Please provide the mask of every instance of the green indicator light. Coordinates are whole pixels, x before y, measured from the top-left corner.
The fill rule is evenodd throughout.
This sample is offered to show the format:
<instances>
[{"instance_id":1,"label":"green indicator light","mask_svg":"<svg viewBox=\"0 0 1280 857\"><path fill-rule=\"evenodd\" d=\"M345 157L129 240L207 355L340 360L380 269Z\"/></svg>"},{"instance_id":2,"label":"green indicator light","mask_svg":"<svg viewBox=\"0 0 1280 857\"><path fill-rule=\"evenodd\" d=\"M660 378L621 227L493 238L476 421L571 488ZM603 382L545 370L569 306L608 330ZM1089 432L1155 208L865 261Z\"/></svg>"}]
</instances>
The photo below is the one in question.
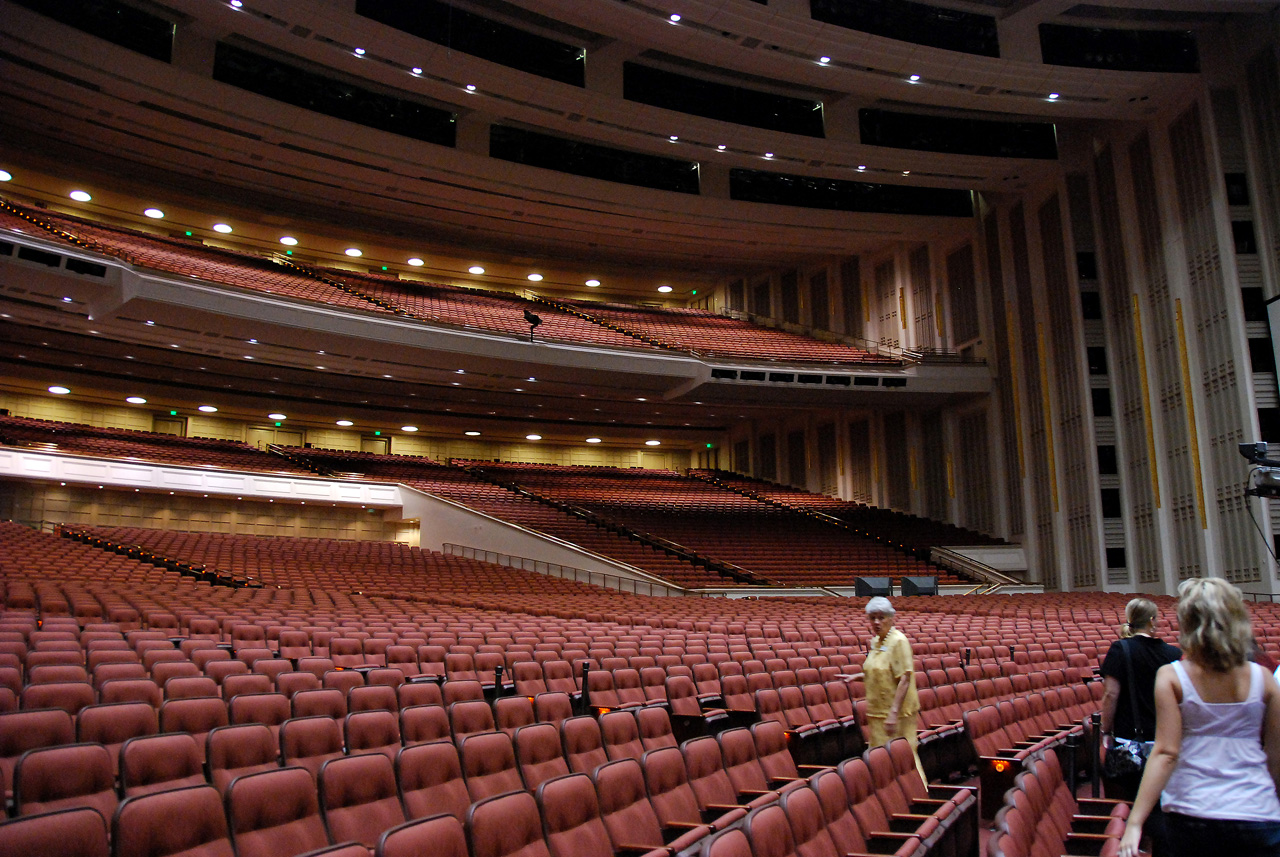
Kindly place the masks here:
<instances>
[{"instance_id":1,"label":"green indicator light","mask_svg":"<svg viewBox=\"0 0 1280 857\"><path fill-rule=\"evenodd\" d=\"M289 250L287 252L286 250L286 255L293 255L293 251Z\"/></svg>"},{"instance_id":2,"label":"green indicator light","mask_svg":"<svg viewBox=\"0 0 1280 857\"><path fill-rule=\"evenodd\" d=\"M693 290L691 290L691 295L695 295L697 294L697 290L695 289Z\"/></svg>"},{"instance_id":3,"label":"green indicator light","mask_svg":"<svg viewBox=\"0 0 1280 857\"><path fill-rule=\"evenodd\" d=\"M178 414L179 413L175 410L170 410L169 415L173 416L177 416Z\"/></svg>"},{"instance_id":4,"label":"green indicator light","mask_svg":"<svg viewBox=\"0 0 1280 857\"><path fill-rule=\"evenodd\" d=\"M273 424L277 427L283 426L282 425L282 423L280 422L276 422Z\"/></svg>"},{"instance_id":5,"label":"green indicator light","mask_svg":"<svg viewBox=\"0 0 1280 857\"><path fill-rule=\"evenodd\" d=\"M707 443L706 446L707 449L711 449L713 448L713 444L711 443Z\"/></svg>"},{"instance_id":6,"label":"green indicator light","mask_svg":"<svg viewBox=\"0 0 1280 857\"><path fill-rule=\"evenodd\" d=\"M381 270L386 271L388 270L388 267L384 265L385 266L381 266Z\"/></svg>"},{"instance_id":7,"label":"green indicator light","mask_svg":"<svg viewBox=\"0 0 1280 857\"><path fill-rule=\"evenodd\" d=\"M379 436L381 435L381 431L376 431L374 432L375 436Z\"/></svg>"},{"instance_id":8,"label":"green indicator light","mask_svg":"<svg viewBox=\"0 0 1280 857\"><path fill-rule=\"evenodd\" d=\"M185 231L185 236L189 237L193 236L193 232L189 230Z\"/></svg>"}]
</instances>

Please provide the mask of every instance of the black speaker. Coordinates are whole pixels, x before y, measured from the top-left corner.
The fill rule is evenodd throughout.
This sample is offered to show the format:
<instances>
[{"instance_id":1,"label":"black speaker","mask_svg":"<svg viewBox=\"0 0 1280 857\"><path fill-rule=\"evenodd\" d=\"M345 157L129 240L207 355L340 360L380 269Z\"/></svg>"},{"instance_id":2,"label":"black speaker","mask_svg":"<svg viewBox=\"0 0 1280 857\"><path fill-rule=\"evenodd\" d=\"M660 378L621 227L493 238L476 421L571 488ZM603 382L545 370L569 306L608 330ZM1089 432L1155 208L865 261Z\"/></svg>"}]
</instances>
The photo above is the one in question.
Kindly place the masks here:
<instances>
[{"instance_id":1,"label":"black speaker","mask_svg":"<svg viewBox=\"0 0 1280 857\"><path fill-rule=\"evenodd\" d=\"M888 597L892 595L892 579L888 577L856 577L855 582L855 596L881 596Z\"/></svg>"},{"instance_id":2,"label":"black speaker","mask_svg":"<svg viewBox=\"0 0 1280 857\"><path fill-rule=\"evenodd\" d=\"M901 592L903 596L924 595L938 595L938 584L936 576L904 576L901 580Z\"/></svg>"}]
</instances>

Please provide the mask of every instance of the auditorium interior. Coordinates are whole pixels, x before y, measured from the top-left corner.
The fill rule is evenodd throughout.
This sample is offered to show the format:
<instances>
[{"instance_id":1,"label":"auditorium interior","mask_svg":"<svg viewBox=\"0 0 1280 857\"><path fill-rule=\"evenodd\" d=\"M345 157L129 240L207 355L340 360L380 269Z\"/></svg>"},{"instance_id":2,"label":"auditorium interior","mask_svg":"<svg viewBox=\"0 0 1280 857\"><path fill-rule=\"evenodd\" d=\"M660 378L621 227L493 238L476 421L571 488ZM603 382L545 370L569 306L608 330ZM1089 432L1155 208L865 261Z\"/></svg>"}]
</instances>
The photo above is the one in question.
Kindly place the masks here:
<instances>
[{"instance_id":1,"label":"auditorium interior","mask_svg":"<svg viewBox=\"0 0 1280 857\"><path fill-rule=\"evenodd\" d=\"M1175 642L1177 584L1190 577L1223 576L1246 593L1259 645L1279 656L1280 396L1271 323L1280 295L1280 1L1254 0L0 0L0 783L0 855L312 855L832 857L865 853L953 857L1115 852L1129 807L1096 789L1100 664L1135 593L1161 606L1160 635ZM867 597L888 594L913 648L920 742L867 746Z\"/></svg>"}]
</instances>

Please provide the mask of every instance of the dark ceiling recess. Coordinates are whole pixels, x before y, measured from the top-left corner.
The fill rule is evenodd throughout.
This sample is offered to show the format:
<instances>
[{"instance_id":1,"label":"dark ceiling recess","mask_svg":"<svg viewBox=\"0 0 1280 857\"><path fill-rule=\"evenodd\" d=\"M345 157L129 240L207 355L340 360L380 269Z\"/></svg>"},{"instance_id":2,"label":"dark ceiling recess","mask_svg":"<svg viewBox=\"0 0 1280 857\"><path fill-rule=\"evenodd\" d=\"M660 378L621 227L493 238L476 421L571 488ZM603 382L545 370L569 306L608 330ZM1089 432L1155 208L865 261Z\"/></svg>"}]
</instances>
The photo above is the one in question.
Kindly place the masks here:
<instances>
[{"instance_id":1,"label":"dark ceiling recess","mask_svg":"<svg viewBox=\"0 0 1280 857\"><path fill-rule=\"evenodd\" d=\"M221 42L216 47L214 74L216 80L303 108L377 129L428 142L453 147L456 138L455 113L386 94L374 92L347 82L312 72Z\"/></svg>"},{"instance_id":2,"label":"dark ceiling recess","mask_svg":"<svg viewBox=\"0 0 1280 857\"><path fill-rule=\"evenodd\" d=\"M550 39L436 0L356 0L356 14L446 47L515 69L579 87L585 84L585 52L583 48Z\"/></svg>"},{"instance_id":3,"label":"dark ceiling recess","mask_svg":"<svg viewBox=\"0 0 1280 857\"><path fill-rule=\"evenodd\" d=\"M999 57L999 46L996 19L990 16L932 6L907 0L810 0L811 17L818 21L907 42L977 55Z\"/></svg>"},{"instance_id":4,"label":"dark ceiling recess","mask_svg":"<svg viewBox=\"0 0 1280 857\"><path fill-rule=\"evenodd\" d=\"M698 163L632 152L548 135L509 126L493 125L490 130L490 155L495 158L592 178L657 189L697 194L700 190Z\"/></svg>"},{"instance_id":5,"label":"dark ceiling recess","mask_svg":"<svg viewBox=\"0 0 1280 857\"><path fill-rule=\"evenodd\" d=\"M745 169L731 169L730 174L731 199L852 212L967 217L973 216L972 191L870 183L790 175Z\"/></svg>"},{"instance_id":6,"label":"dark ceiling recess","mask_svg":"<svg viewBox=\"0 0 1280 857\"><path fill-rule=\"evenodd\" d=\"M863 144L943 153L1015 158L1057 159L1056 129L1052 123L1032 122L1009 122L905 113L873 109L859 109L860 138Z\"/></svg>"},{"instance_id":7,"label":"dark ceiling recess","mask_svg":"<svg viewBox=\"0 0 1280 857\"><path fill-rule=\"evenodd\" d=\"M1043 62L1049 64L1076 67L1129 71L1176 73L1198 73L1200 69L1197 45L1193 33L1186 31L1107 29L1048 24L1040 24L1039 29Z\"/></svg>"},{"instance_id":8,"label":"dark ceiling recess","mask_svg":"<svg viewBox=\"0 0 1280 857\"><path fill-rule=\"evenodd\" d=\"M702 117L760 128L821 138L824 134L822 103L814 100L773 94L700 79L628 62L624 64L624 99Z\"/></svg>"},{"instance_id":9,"label":"dark ceiling recess","mask_svg":"<svg viewBox=\"0 0 1280 857\"><path fill-rule=\"evenodd\" d=\"M170 21L115 0L12 0L17 4L70 26L128 49L167 63L171 61L175 24Z\"/></svg>"}]
</instances>

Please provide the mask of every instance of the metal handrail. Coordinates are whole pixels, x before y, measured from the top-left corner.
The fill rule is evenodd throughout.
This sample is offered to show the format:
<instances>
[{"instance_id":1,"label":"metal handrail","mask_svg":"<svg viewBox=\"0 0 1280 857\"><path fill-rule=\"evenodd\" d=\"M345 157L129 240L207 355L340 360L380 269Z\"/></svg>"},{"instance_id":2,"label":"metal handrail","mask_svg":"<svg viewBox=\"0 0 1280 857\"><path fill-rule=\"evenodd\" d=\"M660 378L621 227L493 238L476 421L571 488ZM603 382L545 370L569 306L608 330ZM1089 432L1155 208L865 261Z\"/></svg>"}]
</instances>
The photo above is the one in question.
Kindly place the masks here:
<instances>
[{"instance_id":1,"label":"metal handrail","mask_svg":"<svg viewBox=\"0 0 1280 857\"><path fill-rule=\"evenodd\" d=\"M452 543L443 543L442 550L443 554L473 559L535 572L548 576L577 581L633 594L661 597L706 597L700 593L675 586L584 569Z\"/></svg>"}]
</instances>

